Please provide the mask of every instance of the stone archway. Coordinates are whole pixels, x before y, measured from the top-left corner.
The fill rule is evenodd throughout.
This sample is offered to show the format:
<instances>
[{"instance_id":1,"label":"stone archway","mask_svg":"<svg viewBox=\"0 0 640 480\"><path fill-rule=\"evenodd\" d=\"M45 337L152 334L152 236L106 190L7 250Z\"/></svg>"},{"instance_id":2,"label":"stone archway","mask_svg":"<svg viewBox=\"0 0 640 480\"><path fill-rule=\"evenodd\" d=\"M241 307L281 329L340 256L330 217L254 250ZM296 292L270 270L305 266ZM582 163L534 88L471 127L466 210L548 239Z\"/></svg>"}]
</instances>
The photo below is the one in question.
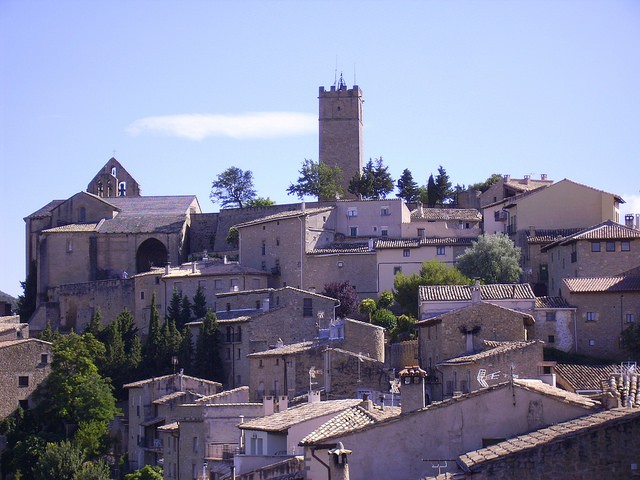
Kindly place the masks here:
<instances>
[{"instance_id":1,"label":"stone archway","mask_svg":"<svg viewBox=\"0 0 640 480\"><path fill-rule=\"evenodd\" d=\"M150 271L152 267L161 267L167 264L168 258L168 251L164 244L160 241L154 238L150 238L141 243L137 250L136 257L136 267L137 273L140 273Z\"/></svg>"}]
</instances>

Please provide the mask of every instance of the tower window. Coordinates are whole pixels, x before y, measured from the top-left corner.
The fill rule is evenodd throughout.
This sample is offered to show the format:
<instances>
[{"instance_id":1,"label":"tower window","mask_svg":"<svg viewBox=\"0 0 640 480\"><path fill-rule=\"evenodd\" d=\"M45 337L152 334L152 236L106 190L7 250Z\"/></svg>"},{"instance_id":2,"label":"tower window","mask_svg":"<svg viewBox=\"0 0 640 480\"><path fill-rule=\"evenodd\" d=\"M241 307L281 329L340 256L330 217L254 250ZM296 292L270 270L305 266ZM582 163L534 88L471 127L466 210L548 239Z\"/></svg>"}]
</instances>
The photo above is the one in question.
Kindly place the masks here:
<instances>
[{"instance_id":1,"label":"tower window","mask_svg":"<svg viewBox=\"0 0 640 480\"><path fill-rule=\"evenodd\" d=\"M126 183L127 182L123 181L119 183L118 190L118 196L126 196Z\"/></svg>"},{"instance_id":2,"label":"tower window","mask_svg":"<svg viewBox=\"0 0 640 480\"><path fill-rule=\"evenodd\" d=\"M111 169L111 175L115 177L116 175L117 177L117 170L115 166L114 165Z\"/></svg>"}]
</instances>

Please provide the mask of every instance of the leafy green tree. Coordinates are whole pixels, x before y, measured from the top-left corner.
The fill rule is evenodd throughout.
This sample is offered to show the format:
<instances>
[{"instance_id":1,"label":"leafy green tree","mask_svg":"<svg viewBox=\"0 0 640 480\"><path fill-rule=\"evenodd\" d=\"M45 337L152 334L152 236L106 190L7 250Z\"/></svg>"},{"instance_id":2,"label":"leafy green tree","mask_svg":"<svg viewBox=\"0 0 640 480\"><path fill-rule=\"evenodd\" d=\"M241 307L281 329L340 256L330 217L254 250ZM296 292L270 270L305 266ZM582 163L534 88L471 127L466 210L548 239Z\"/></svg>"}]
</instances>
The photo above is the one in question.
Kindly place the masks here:
<instances>
[{"instance_id":1,"label":"leafy green tree","mask_svg":"<svg viewBox=\"0 0 640 480\"><path fill-rule=\"evenodd\" d=\"M193 298L192 312L195 320L202 319L206 314L208 309L207 304L206 296L203 288L199 285Z\"/></svg>"},{"instance_id":2,"label":"leafy green tree","mask_svg":"<svg viewBox=\"0 0 640 480\"><path fill-rule=\"evenodd\" d=\"M39 338L39 339L50 342L53 342L58 339L61 335L56 329L55 333L52 329L50 321L47 321L47 323L44 330L40 333Z\"/></svg>"},{"instance_id":3,"label":"leafy green tree","mask_svg":"<svg viewBox=\"0 0 640 480\"><path fill-rule=\"evenodd\" d=\"M147 465L142 468L132 473L125 475L125 480L163 480L163 475L161 467Z\"/></svg>"},{"instance_id":4,"label":"leafy green tree","mask_svg":"<svg viewBox=\"0 0 640 480\"><path fill-rule=\"evenodd\" d=\"M160 357L160 363L158 366L158 371L164 373L169 373L172 363L172 357L178 356L182 345L182 336L174 321L170 320L165 320L161 332L162 353Z\"/></svg>"},{"instance_id":5,"label":"leafy green tree","mask_svg":"<svg viewBox=\"0 0 640 480\"><path fill-rule=\"evenodd\" d=\"M359 313L368 315L369 323L371 323L372 319L372 314L376 311L377 307L375 300L369 298L365 298L359 303L358 308Z\"/></svg>"},{"instance_id":6,"label":"leafy green tree","mask_svg":"<svg viewBox=\"0 0 640 480\"><path fill-rule=\"evenodd\" d=\"M385 308L390 309L394 302L394 297L392 292L387 290L384 290L380 295L378 299L377 306L377 308Z\"/></svg>"},{"instance_id":7,"label":"leafy green tree","mask_svg":"<svg viewBox=\"0 0 640 480\"><path fill-rule=\"evenodd\" d=\"M381 199L386 197L394 188L393 180L387 169L389 168L384 165L382 156L374 161L370 159L363 169L362 173L357 173L350 181L348 190L351 193L358 196L363 199Z\"/></svg>"},{"instance_id":8,"label":"leafy green tree","mask_svg":"<svg viewBox=\"0 0 640 480\"><path fill-rule=\"evenodd\" d=\"M226 242L230 245L235 248L238 248L239 244L239 231L234 227L230 227L227 234L226 238Z\"/></svg>"},{"instance_id":9,"label":"leafy green tree","mask_svg":"<svg viewBox=\"0 0 640 480\"><path fill-rule=\"evenodd\" d=\"M239 209L245 207L248 202L256 198L256 193L253 183L253 175L251 171L244 171L237 167L231 167L226 170L217 176L217 178L212 184L212 189L210 195L210 199L215 203L220 203L222 208L227 208L237 206Z\"/></svg>"},{"instance_id":10,"label":"leafy green tree","mask_svg":"<svg viewBox=\"0 0 640 480\"><path fill-rule=\"evenodd\" d=\"M410 339L415 338L415 325L416 319L409 315L402 314L396 317L397 322L396 326L391 333L391 340L394 341L405 339Z\"/></svg>"},{"instance_id":11,"label":"leafy green tree","mask_svg":"<svg viewBox=\"0 0 640 480\"><path fill-rule=\"evenodd\" d=\"M111 477L109 464L103 459L97 459L99 460L84 463L76 473L73 480L109 480Z\"/></svg>"},{"instance_id":12,"label":"leafy green tree","mask_svg":"<svg viewBox=\"0 0 640 480\"><path fill-rule=\"evenodd\" d=\"M20 283L23 290L23 294L18 296L17 305L17 313L19 314L21 323L27 323L30 319L36 309L37 291L37 267L35 261L31 261L29 265L29 270L25 281Z\"/></svg>"},{"instance_id":13,"label":"leafy green tree","mask_svg":"<svg viewBox=\"0 0 640 480\"><path fill-rule=\"evenodd\" d=\"M622 335L622 346L623 350L627 353L629 359L636 361L640 360L640 324L636 323L633 323L623 330Z\"/></svg>"},{"instance_id":14,"label":"leafy green tree","mask_svg":"<svg viewBox=\"0 0 640 480\"><path fill-rule=\"evenodd\" d=\"M398 180L396 185L398 192L396 195L397 197L402 199L406 202L409 203L418 201L420 197L420 192L418 184L414 180L411 171L408 169L404 169L401 176Z\"/></svg>"},{"instance_id":15,"label":"leafy green tree","mask_svg":"<svg viewBox=\"0 0 640 480\"><path fill-rule=\"evenodd\" d=\"M390 332L396 328L397 324L397 319L395 315L390 310L382 308L384 309L378 309L373 313L372 318L372 323L376 325L384 328Z\"/></svg>"},{"instance_id":16,"label":"leafy green tree","mask_svg":"<svg viewBox=\"0 0 640 480\"><path fill-rule=\"evenodd\" d=\"M98 421L86 421L80 423L74 437L74 443L83 453L86 458L96 458L106 453L109 445L108 426L106 422Z\"/></svg>"},{"instance_id":17,"label":"leafy green tree","mask_svg":"<svg viewBox=\"0 0 640 480\"><path fill-rule=\"evenodd\" d=\"M67 441L63 441L58 443L48 443L38 460L34 470L34 480L74 480L76 474L81 468L85 458L81 450L71 442Z\"/></svg>"},{"instance_id":18,"label":"leafy green tree","mask_svg":"<svg viewBox=\"0 0 640 480\"><path fill-rule=\"evenodd\" d=\"M142 360L142 348L133 314L125 307L112 323L99 336L105 347L104 359L100 359L97 363L102 374L111 378L114 385L117 398L122 398L127 396L121 386L135 379Z\"/></svg>"},{"instance_id":19,"label":"leafy green tree","mask_svg":"<svg viewBox=\"0 0 640 480\"><path fill-rule=\"evenodd\" d=\"M469 185L468 190L479 190L480 192L484 192L488 190L492 186L502 180L503 176L500 174L495 173L490 176L484 181Z\"/></svg>"},{"instance_id":20,"label":"leafy green tree","mask_svg":"<svg viewBox=\"0 0 640 480\"><path fill-rule=\"evenodd\" d=\"M481 235L477 241L472 242L472 247L465 249L464 253L457 258L457 267L464 274L470 277L479 278L486 283L513 283L519 281L522 271L519 263L521 256L521 249L515 246L509 237L503 234L496 234L492 235Z\"/></svg>"},{"instance_id":21,"label":"leafy green tree","mask_svg":"<svg viewBox=\"0 0 640 480\"><path fill-rule=\"evenodd\" d=\"M322 294L329 297L337 299L339 301L339 305L335 311L336 316L340 318L347 317L358 310L358 301L357 294L355 290L348 280L343 282L331 282L325 285Z\"/></svg>"},{"instance_id":22,"label":"leafy green tree","mask_svg":"<svg viewBox=\"0 0 640 480\"><path fill-rule=\"evenodd\" d=\"M185 326L181 333L182 334L182 338L178 355L179 366L187 371L191 372L193 365L195 352L193 342L193 336L191 330L189 326Z\"/></svg>"},{"instance_id":23,"label":"leafy green tree","mask_svg":"<svg viewBox=\"0 0 640 480\"><path fill-rule=\"evenodd\" d=\"M471 283L470 279L462 274L456 267L450 266L434 260L423 263L419 274L405 275L399 272L394 279L394 299L400 305L402 312L417 318L418 314L419 290L419 285L466 285Z\"/></svg>"},{"instance_id":24,"label":"leafy green tree","mask_svg":"<svg viewBox=\"0 0 640 480\"><path fill-rule=\"evenodd\" d=\"M315 162L310 159L305 159L299 172L299 178L295 184L291 183L287 190L288 195L296 195L301 200L306 196L311 196L323 199L330 199L342 196L344 193L341 183L342 179L342 170L337 166L333 166L323 163Z\"/></svg>"},{"instance_id":25,"label":"leafy green tree","mask_svg":"<svg viewBox=\"0 0 640 480\"><path fill-rule=\"evenodd\" d=\"M261 197L257 197L250 200L246 202L246 207L262 207L271 206L276 204L276 202L272 200L268 197L265 198Z\"/></svg>"}]
</instances>

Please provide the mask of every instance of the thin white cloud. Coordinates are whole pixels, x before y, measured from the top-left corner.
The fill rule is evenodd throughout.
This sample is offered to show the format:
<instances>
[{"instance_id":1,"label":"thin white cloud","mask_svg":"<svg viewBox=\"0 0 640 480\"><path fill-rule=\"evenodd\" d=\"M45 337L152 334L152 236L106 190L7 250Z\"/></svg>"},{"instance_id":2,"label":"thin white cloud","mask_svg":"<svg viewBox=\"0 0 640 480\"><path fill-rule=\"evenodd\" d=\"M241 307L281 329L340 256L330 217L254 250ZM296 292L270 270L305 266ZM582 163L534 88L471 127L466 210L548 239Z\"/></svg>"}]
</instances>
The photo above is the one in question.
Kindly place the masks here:
<instances>
[{"instance_id":1,"label":"thin white cloud","mask_svg":"<svg viewBox=\"0 0 640 480\"><path fill-rule=\"evenodd\" d=\"M144 117L135 121L126 130L133 135L148 133L188 138L192 140L202 140L208 137L222 136L239 139L262 138L269 138L302 135L317 132L318 125L316 116L311 114L288 112L257 112L234 115L190 114Z\"/></svg>"}]
</instances>

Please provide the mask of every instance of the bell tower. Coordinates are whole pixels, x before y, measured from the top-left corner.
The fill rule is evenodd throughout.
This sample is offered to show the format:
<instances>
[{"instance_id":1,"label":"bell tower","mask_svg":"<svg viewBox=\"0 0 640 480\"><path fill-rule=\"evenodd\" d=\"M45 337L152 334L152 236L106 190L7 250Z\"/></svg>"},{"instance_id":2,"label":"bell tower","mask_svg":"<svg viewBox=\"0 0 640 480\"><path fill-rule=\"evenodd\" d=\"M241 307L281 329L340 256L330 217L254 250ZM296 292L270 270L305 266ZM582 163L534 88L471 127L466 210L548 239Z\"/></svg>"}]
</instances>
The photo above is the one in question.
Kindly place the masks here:
<instances>
[{"instance_id":1,"label":"bell tower","mask_svg":"<svg viewBox=\"0 0 640 480\"><path fill-rule=\"evenodd\" d=\"M357 198L348 192L348 186L351 179L357 173L361 173L363 168L362 105L362 92L356 84L352 89L348 89L341 74L339 81L327 91L321 86L319 90L319 163L340 167L343 176L341 185L344 191L343 198ZM319 200L334 200L322 198Z\"/></svg>"}]
</instances>

